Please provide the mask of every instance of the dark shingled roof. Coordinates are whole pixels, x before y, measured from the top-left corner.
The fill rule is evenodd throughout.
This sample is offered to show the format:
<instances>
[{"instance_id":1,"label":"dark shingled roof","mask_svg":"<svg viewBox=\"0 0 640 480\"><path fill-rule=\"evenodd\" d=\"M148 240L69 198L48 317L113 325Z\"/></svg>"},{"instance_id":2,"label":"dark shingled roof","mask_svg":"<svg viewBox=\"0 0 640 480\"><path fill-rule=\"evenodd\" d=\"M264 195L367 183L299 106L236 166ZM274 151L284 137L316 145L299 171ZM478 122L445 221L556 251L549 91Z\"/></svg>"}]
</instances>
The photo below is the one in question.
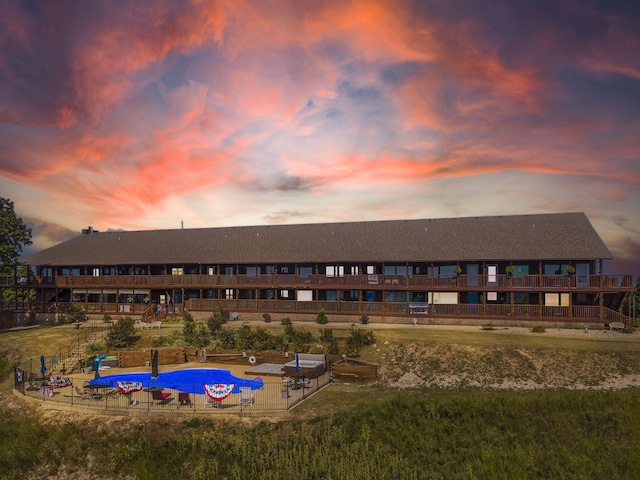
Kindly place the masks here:
<instances>
[{"instance_id":1,"label":"dark shingled roof","mask_svg":"<svg viewBox=\"0 0 640 480\"><path fill-rule=\"evenodd\" d=\"M436 219L234 227L94 233L80 236L27 257L24 261L32 265L70 266L140 264L243 264L325 262L341 263L358 262L446 262L518 260L587 260L612 258L611 254L583 212L551 214L496 216Z\"/></svg>"}]
</instances>

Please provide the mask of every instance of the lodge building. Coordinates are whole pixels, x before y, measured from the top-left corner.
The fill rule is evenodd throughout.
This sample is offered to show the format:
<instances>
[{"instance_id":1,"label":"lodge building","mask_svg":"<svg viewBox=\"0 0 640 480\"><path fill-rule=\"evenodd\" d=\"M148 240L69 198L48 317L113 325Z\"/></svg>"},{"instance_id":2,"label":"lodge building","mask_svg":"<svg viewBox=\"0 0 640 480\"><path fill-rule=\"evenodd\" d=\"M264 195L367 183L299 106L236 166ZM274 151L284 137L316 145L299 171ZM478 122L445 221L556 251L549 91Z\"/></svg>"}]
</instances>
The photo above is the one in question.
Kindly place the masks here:
<instances>
[{"instance_id":1,"label":"lodge building","mask_svg":"<svg viewBox=\"0 0 640 480\"><path fill-rule=\"evenodd\" d=\"M443 318L549 321L603 323L622 321L631 326L631 319L618 311L625 294L635 291L631 275L604 275L603 262L613 257L583 212L548 214L311 224L138 231L97 232L87 227L80 236L24 258L33 273L20 284L37 292L29 307L38 312L53 311L68 302L79 302L89 315L129 315L145 319L188 312L211 312L220 308L258 318L263 313L285 316L295 314L315 315L323 309L330 318L345 315L355 317L368 316L373 322L392 318Z\"/></svg>"}]
</instances>

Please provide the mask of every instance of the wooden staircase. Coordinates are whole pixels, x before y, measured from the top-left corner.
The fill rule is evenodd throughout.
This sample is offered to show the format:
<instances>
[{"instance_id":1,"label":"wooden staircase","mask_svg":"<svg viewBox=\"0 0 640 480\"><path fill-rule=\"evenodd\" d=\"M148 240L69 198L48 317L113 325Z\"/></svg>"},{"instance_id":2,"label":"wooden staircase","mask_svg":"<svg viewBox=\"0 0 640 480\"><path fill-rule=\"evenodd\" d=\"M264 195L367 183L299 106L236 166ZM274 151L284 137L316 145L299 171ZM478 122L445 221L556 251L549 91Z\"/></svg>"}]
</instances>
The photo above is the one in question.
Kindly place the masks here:
<instances>
[{"instance_id":1,"label":"wooden staircase","mask_svg":"<svg viewBox=\"0 0 640 480\"><path fill-rule=\"evenodd\" d=\"M84 362L87 358L86 348L88 344L98 342L103 342L108 329L100 329L94 324L86 328L81 330L76 339L72 344L65 348L61 348L56 355L49 358L50 365L46 365L50 375L63 375L80 370ZM55 363L52 359L56 358Z\"/></svg>"}]
</instances>

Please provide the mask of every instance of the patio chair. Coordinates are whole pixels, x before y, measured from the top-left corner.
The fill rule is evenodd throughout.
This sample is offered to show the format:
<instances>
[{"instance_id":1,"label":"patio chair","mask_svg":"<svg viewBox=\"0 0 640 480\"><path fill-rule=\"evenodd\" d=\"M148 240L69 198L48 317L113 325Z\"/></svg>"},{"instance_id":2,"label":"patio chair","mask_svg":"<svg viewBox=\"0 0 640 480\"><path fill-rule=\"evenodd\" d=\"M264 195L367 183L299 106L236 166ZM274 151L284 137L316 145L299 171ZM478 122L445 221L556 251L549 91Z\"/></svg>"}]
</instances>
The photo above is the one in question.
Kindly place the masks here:
<instances>
[{"instance_id":1,"label":"patio chair","mask_svg":"<svg viewBox=\"0 0 640 480\"><path fill-rule=\"evenodd\" d=\"M252 405L254 402L254 396L252 392L250 387L241 387L240 390L240 396L239 405L244 406L248 405Z\"/></svg>"},{"instance_id":2,"label":"patio chair","mask_svg":"<svg viewBox=\"0 0 640 480\"><path fill-rule=\"evenodd\" d=\"M203 407L205 408L209 407L218 408L220 407L220 402L216 401L207 395L205 393L204 398Z\"/></svg>"},{"instance_id":3,"label":"patio chair","mask_svg":"<svg viewBox=\"0 0 640 480\"><path fill-rule=\"evenodd\" d=\"M93 395L77 386L75 386L76 395L80 397L82 399L89 399L93 398Z\"/></svg>"},{"instance_id":4,"label":"patio chair","mask_svg":"<svg viewBox=\"0 0 640 480\"><path fill-rule=\"evenodd\" d=\"M179 402L179 406L191 405L191 401L190 396L188 392L179 392L179 398L178 396Z\"/></svg>"},{"instance_id":5,"label":"patio chair","mask_svg":"<svg viewBox=\"0 0 640 480\"><path fill-rule=\"evenodd\" d=\"M158 405L162 405L163 406L167 404L172 400L170 392L162 392L162 390L152 390L152 399L156 401L158 401Z\"/></svg>"}]
</instances>

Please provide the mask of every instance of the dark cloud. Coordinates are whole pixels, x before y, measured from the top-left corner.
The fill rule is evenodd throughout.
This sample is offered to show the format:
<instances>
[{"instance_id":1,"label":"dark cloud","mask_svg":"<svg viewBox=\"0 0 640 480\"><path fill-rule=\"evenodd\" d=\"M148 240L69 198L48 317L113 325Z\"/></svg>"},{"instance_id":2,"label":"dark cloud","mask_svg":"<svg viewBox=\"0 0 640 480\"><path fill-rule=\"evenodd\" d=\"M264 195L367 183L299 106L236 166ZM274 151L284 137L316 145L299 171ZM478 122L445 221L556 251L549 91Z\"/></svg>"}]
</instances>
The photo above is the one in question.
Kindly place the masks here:
<instances>
[{"instance_id":1,"label":"dark cloud","mask_svg":"<svg viewBox=\"0 0 640 480\"><path fill-rule=\"evenodd\" d=\"M403 62L396 64L390 65L382 69L381 73L381 77L384 83L394 87L401 86L409 80L418 75L423 71L423 67L416 62Z\"/></svg>"},{"instance_id":2,"label":"dark cloud","mask_svg":"<svg viewBox=\"0 0 640 480\"><path fill-rule=\"evenodd\" d=\"M279 191L289 192L292 191L308 191L312 188L314 183L313 179L298 177L300 176L290 176L286 177L282 177L278 179L275 185L275 189Z\"/></svg>"},{"instance_id":3,"label":"dark cloud","mask_svg":"<svg viewBox=\"0 0 640 480\"><path fill-rule=\"evenodd\" d=\"M610 248L619 253L609 262L605 264L605 273L621 275L627 275L632 274L635 280L640 277L640 241L630 237L625 237L620 241L610 245Z\"/></svg>"}]
</instances>

